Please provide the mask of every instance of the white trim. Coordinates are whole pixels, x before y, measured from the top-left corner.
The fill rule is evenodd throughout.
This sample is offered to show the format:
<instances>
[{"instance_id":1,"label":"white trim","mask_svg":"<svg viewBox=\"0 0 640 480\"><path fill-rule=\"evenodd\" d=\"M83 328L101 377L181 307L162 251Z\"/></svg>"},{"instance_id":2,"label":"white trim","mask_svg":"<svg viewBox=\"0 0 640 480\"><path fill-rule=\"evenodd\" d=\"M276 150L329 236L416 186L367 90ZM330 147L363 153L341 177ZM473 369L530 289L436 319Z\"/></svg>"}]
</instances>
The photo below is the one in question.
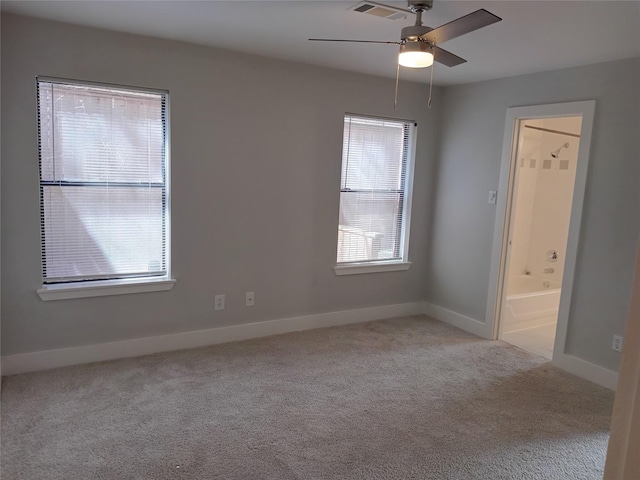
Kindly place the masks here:
<instances>
[{"instance_id":1,"label":"white trim","mask_svg":"<svg viewBox=\"0 0 640 480\"><path fill-rule=\"evenodd\" d=\"M565 371L612 390L615 390L618 382L618 373L574 356L561 353L555 353L552 362L553 365ZM487 324L439 306L427 302L423 302L423 313L426 315L459 328L463 330L483 338L491 339L492 331Z\"/></svg>"},{"instance_id":2,"label":"white trim","mask_svg":"<svg viewBox=\"0 0 640 480\"><path fill-rule=\"evenodd\" d=\"M159 279L144 278L83 282L54 284L50 285L45 285L36 291L43 301L62 300L67 299L129 294L171 290L176 283L176 279L168 279L163 277Z\"/></svg>"},{"instance_id":3,"label":"white trim","mask_svg":"<svg viewBox=\"0 0 640 480\"><path fill-rule=\"evenodd\" d=\"M409 143L407 151L407 161L405 173L405 190L403 210L403 225L401 231L400 245L402 249L402 261L410 264L408 261L411 220L413 193L415 162L417 147L418 127L417 122L413 122L411 129Z\"/></svg>"},{"instance_id":4,"label":"white trim","mask_svg":"<svg viewBox=\"0 0 640 480\"><path fill-rule=\"evenodd\" d=\"M486 324L472 318L436 305L427 302L423 302L423 313L428 316L466 331L483 338L491 339L490 334Z\"/></svg>"},{"instance_id":5,"label":"white trim","mask_svg":"<svg viewBox=\"0 0 640 480\"><path fill-rule=\"evenodd\" d=\"M380 262L376 263L364 263L342 264L334 266L334 273L339 276L346 275L361 274L408 270L411 266L411 262L391 262L385 263Z\"/></svg>"},{"instance_id":6,"label":"white trim","mask_svg":"<svg viewBox=\"0 0 640 480\"><path fill-rule=\"evenodd\" d=\"M83 346L11 355L2 357L2 375L9 375L73 365L153 354L161 352L205 346L297 331L371 321L381 319L422 314L422 302L414 302L319 314L202 330Z\"/></svg>"},{"instance_id":7,"label":"white trim","mask_svg":"<svg viewBox=\"0 0 640 480\"><path fill-rule=\"evenodd\" d=\"M561 356L565 351L575 274L580 236L583 207L586 187L588 166L590 155L591 140L595 109L595 101L582 102L582 119L581 132L575 178L566 254L562 285L562 290L559 307L558 322L554 347L554 356ZM615 382L611 388L616 389Z\"/></svg>"},{"instance_id":8,"label":"white trim","mask_svg":"<svg viewBox=\"0 0 640 480\"><path fill-rule=\"evenodd\" d=\"M502 160L499 178L499 187L497 197L492 250L489 279L488 297L485 318L485 323L491 326L491 339L497 339L499 323L497 320L500 314L500 300L503 296L502 291L506 261L506 249L502 249L508 240L508 232L505 226L510 213L511 200L513 189L513 182L510 177L512 173L511 164L516 155L517 147L516 137L518 133L517 128L517 117L516 109L508 109L505 125L502 155Z\"/></svg>"},{"instance_id":9,"label":"white trim","mask_svg":"<svg viewBox=\"0 0 640 480\"><path fill-rule=\"evenodd\" d=\"M554 349L554 358L564 354L570 307L573 286L588 165L595 105L595 100L544 105L517 107L507 109L504 134L499 185L504 193L498 196L494 229L491 266L485 322L490 330L492 339L498 338L500 311L503 297L502 288L507 257L508 227L507 219L510 215L513 189L513 166L515 159L515 150L517 146L518 122L524 119L575 116L582 116L582 121L578 157L572 204L566 256Z\"/></svg>"},{"instance_id":10,"label":"white trim","mask_svg":"<svg viewBox=\"0 0 640 480\"><path fill-rule=\"evenodd\" d=\"M165 184L165 203L164 232L166 272L166 276L169 280L172 275L171 266L172 252L171 223L171 186L172 182L171 175L171 108L169 91L166 91L164 96L165 104L165 126L166 130L165 135L165 176L164 180Z\"/></svg>"},{"instance_id":11,"label":"white trim","mask_svg":"<svg viewBox=\"0 0 640 480\"><path fill-rule=\"evenodd\" d=\"M554 353L552 364L558 368L609 389L615 391L618 383L618 373L574 356L562 353Z\"/></svg>"}]
</instances>

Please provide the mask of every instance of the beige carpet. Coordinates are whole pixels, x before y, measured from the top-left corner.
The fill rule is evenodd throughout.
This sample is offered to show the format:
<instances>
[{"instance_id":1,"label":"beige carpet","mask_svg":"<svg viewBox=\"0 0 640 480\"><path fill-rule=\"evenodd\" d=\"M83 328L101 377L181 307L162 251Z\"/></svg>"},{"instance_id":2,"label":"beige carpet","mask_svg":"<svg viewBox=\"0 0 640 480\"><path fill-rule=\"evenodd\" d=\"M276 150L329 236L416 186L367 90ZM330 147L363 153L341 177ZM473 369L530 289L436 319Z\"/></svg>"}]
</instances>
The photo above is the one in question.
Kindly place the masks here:
<instances>
[{"instance_id":1,"label":"beige carpet","mask_svg":"<svg viewBox=\"0 0 640 480\"><path fill-rule=\"evenodd\" d=\"M614 393L549 366L544 360L507 344L482 340L426 317L409 317L370 323L302 332L217 346L15 376L2 379L2 479L56 480L125 479L548 479L570 480L601 479Z\"/></svg>"}]
</instances>

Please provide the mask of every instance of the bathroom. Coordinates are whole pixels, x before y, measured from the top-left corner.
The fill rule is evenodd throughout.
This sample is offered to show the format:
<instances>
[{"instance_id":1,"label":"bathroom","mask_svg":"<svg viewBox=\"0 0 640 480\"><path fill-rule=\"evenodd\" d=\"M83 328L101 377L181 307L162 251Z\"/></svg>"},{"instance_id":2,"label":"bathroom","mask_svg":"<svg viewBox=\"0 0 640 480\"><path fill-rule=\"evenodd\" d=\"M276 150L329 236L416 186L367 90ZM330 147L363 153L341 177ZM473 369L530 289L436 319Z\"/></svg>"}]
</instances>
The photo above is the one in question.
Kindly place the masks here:
<instances>
[{"instance_id":1,"label":"bathroom","mask_svg":"<svg viewBox=\"0 0 640 480\"><path fill-rule=\"evenodd\" d=\"M569 117L530 119L521 124L515 165L507 259L505 272L499 334L500 339L551 360L554 345L567 247L567 242L575 180L582 117Z\"/></svg>"}]
</instances>

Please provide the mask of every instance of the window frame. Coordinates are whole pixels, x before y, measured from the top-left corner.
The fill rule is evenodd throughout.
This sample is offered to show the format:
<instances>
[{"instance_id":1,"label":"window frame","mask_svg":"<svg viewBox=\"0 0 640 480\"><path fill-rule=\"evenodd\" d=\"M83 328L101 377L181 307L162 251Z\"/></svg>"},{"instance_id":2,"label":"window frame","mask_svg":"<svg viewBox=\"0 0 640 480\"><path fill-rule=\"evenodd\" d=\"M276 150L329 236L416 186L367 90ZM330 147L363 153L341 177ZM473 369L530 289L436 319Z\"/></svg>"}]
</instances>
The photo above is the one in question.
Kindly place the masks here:
<instances>
[{"instance_id":1,"label":"window frame","mask_svg":"<svg viewBox=\"0 0 640 480\"><path fill-rule=\"evenodd\" d=\"M171 169L170 154L171 150L170 101L170 95L168 90L109 83L37 75L35 79L36 97L36 102L39 102L39 83L56 83L66 85L73 85L114 89L133 92L138 92L164 95L165 117L164 179L165 197L164 226L164 243L166 270L164 275L150 276L125 276L113 279L95 279L75 280L66 282L46 283L43 274L43 258L41 254L41 287L35 291L43 301L128 294L171 290L177 281L171 275ZM38 148L38 188L40 193L43 185L40 169L40 148ZM40 143L40 114L36 108L36 138ZM45 243L44 233L41 229L40 240L40 248L44 253ZM43 200L39 192L39 207L42 212ZM40 221L43 222L42 213L40 213Z\"/></svg>"},{"instance_id":2,"label":"window frame","mask_svg":"<svg viewBox=\"0 0 640 480\"><path fill-rule=\"evenodd\" d=\"M402 204L403 216L399 241L397 246L400 251L399 258L388 260L373 260L349 262L337 262L337 254L338 242L336 238L336 263L333 268L336 275L340 276L345 275L362 274L409 270L411 263L408 258L413 190L413 185L418 129L417 121L403 119L345 112L343 116L343 128L342 133L344 138L344 122L347 117L358 118L365 120L373 120L405 123L410 129L408 143L406 147L407 156L405 164L404 184ZM342 183L339 189L339 194L343 192ZM342 170L344 158L342 158L340 164ZM338 220L337 233L340 225Z\"/></svg>"}]
</instances>

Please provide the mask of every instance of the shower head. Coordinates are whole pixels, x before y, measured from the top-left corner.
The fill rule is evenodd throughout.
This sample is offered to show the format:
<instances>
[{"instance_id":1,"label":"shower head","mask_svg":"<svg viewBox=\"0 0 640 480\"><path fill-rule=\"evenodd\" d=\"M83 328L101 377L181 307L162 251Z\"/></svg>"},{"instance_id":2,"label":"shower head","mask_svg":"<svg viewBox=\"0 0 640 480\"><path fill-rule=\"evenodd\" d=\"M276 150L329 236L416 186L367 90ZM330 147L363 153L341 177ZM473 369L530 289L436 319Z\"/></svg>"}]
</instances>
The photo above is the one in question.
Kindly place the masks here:
<instances>
[{"instance_id":1,"label":"shower head","mask_svg":"<svg viewBox=\"0 0 640 480\"><path fill-rule=\"evenodd\" d=\"M570 144L567 142L554 151L551 152L551 156L554 158L558 158L560 150L564 148L569 148Z\"/></svg>"}]
</instances>

